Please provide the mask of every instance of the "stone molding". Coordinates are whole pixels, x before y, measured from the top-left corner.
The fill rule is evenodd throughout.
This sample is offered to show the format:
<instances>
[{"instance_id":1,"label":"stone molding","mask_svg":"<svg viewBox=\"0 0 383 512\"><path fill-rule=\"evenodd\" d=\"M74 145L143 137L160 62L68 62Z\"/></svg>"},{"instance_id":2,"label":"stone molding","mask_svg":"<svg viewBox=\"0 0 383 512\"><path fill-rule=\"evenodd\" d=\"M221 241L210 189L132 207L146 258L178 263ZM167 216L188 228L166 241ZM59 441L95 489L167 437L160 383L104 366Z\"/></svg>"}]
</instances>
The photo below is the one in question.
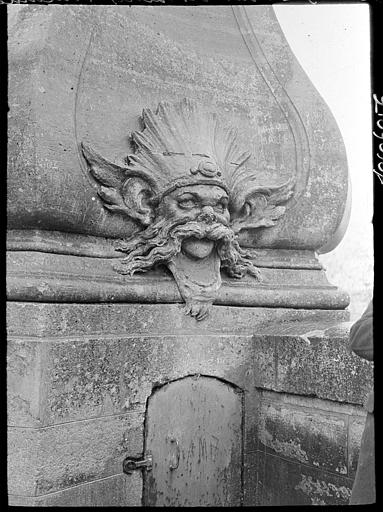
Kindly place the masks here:
<instances>
[{"instance_id":1,"label":"stone molding","mask_svg":"<svg viewBox=\"0 0 383 512\"><path fill-rule=\"evenodd\" d=\"M183 299L176 284L170 275L160 267L146 274L129 277L116 273L113 269L113 258L68 255L19 250L7 252L7 300L46 302L81 302L182 303ZM329 284L324 273L317 264L312 254L297 253L290 258L285 254L284 261L278 253L272 265L268 254L264 254L263 282L259 283L250 276L239 281L224 277L214 303L222 305L284 308L289 307L304 309L345 309L349 303L348 294Z\"/></svg>"}]
</instances>

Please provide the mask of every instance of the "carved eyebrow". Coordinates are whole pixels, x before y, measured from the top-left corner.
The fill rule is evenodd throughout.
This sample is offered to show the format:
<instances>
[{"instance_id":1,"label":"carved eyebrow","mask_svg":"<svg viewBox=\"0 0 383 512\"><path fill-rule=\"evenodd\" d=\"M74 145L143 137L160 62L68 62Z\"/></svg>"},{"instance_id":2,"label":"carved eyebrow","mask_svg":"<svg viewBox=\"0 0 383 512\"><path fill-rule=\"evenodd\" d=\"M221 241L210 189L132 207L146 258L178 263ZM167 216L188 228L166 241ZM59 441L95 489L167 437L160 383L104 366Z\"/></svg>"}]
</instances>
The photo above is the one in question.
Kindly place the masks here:
<instances>
[{"instance_id":1,"label":"carved eyebrow","mask_svg":"<svg viewBox=\"0 0 383 512\"><path fill-rule=\"evenodd\" d=\"M178 198L176 199L181 199L185 198L190 199L197 199L199 198L198 194L197 194L190 192L183 192L176 196Z\"/></svg>"},{"instance_id":2,"label":"carved eyebrow","mask_svg":"<svg viewBox=\"0 0 383 512\"><path fill-rule=\"evenodd\" d=\"M191 192L185 191L184 191L177 195L176 198L177 200L184 199L191 199L199 201L201 200L201 197L199 193L190 191ZM215 198L215 201L218 202L222 201L229 202L229 199L227 194L223 191L222 190L222 194Z\"/></svg>"}]
</instances>

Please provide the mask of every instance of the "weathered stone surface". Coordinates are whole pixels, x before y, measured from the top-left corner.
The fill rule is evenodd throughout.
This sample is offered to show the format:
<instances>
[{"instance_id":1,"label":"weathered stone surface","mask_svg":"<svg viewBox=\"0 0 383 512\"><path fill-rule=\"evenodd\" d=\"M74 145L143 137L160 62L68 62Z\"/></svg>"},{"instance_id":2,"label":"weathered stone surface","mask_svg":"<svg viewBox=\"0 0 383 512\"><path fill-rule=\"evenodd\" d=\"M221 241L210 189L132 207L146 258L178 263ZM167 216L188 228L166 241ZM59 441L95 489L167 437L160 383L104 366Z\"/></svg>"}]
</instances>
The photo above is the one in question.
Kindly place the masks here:
<instances>
[{"instance_id":1,"label":"weathered stone surface","mask_svg":"<svg viewBox=\"0 0 383 512\"><path fill-rule=\"evenodd\" d=\"M9 495L9 506L41 506L45 507L49 506L70 507L97 507L116 506L121 507L132 506L140 506L142 493L142 477L140 473L134 473L131 475L120 474L100 480L79 485L63 490L36 497Z\"/></svg>"},{"instance_id":2,"label":"weathered stone surface","mask_svg":"<svg viewBox=\"0 0 383 512\"><path fill-rule=\"evenodd\" d=\"M255 501L251 504L258 506L263 506L264 494L264 489L266 482L264 482L265 469L266 459L266 454L263 450L258 450L255 455L255 459L257 464L257 481Z\"/></svg>"},{"instance_id":3,"label":"weathered stone surface","mask_svg":"<svg viewBox=\"0 0 383 512\"><path fill-rule=\"evenodd\" d=\"M258 462L259 464L258 455L259 452L250 452L245 455L244 470L244 480L243 485L244 491L243 502L243 506L252 506L256 503L257 495L258 471Z\"/></svg>"},{"instance_id":4,"label":"weathered stone surface","mask_svg":"<svg viewBox=\"0 0 383 512\"><path fill-rule=\"evenodd\" d=\"M41 382L40 380L43 372L42 361L42 356L43 352L39 343L34 343L27 340L14 343L10 342L7 349L7 395L8 425L27 425L32 427L40 425Z\"/></svg>"},{"instance_id":5,"label":"weathered stone surface","mask_svg":"<svg viewBox=\"0 0 383 512\"><path fill-rule=\"evenodd\" d=\"M315 505L347 505L351 495L352 483L351 479L329 473L294 462L290 462L282 458L270 454L265 456L265 463L264 472L259 477L261 485L259 485L260 495L257 497L262 505L272 506Z\"/></svg>"},{"instance_id":6,"label":"weathered stone surface","mask_svg":"<svg viewBox=\"0 0 383 512\"><path fill-rule=\"evenodd\" d=\"M282 337L278 338L276 342L277 374L277 389L296 394L308 395L313 394L321 398L363 404L373 384L373 373L372 364L350 353L348 349L348 336L336 337L328 337L319 332L314 334L309 338L289 338L289 343Z\"/></svg>"},{"instance_id":7,"label":"weathered stone surface","mask_svg":"<svg viewBox=\"0 0 383 512\"><path fill-rule=\"evenodd\" d=\"M340 310L300 310L284 308L256 308L217 306L213 307L211 316L203 322L197 322L182 313L180 305L164 304L67 304L20 302L7 302L7 328L9 336L44 337L59 337L101 334L116 335L131 335L198 334L226 334L237 333L249 335L258 334L281 334L285 331L292 335L299 335L318 329L323 331L332 325L348 320L348 312Z\"/></svg>"},{"instance_id":8,"label":"weathered stone surface","mask_svg":"<svg viewBox=\"0 0 383 512\"><path fill-rule=\"evenodd\" d=\"M257 418L257 424L253 431L247 427L248 438L245 448L248 465L245 481L251 481L252 475L257 474L257 487L253 491L256 505L344 505L348 504L355 473L355 468L365 417L365 413L361 407L327 400L261 390L254 398L252 418ZM248 497L252 496L251 491L247 490ZM250 402L252 395L246 399Z\"/></svg>"},{"instance_id":9,"label":"weathered stone surface","mask_svg":"<svg viewBox=\"0 0 383 512\"><path fill-rule=\"evenodd\" d=\"M116 237L125 236L135 231L137 225L120 217L117 221L101 208L77 147L80 140L90 141L106 158L120 164L131 150L127 136L139 127L139 116L143 107L153 107L161 100L176 101L188 96L217 110L224 123L237 125L244 144L254 150L254 163L261 181L270 184L285 180L296 167L300 176L300 196L280 225L263 232L257 242L261 247L319 248L331 237L342 219L347 191L347 175L345 153L338 129L326 106L300 67L285 40L270 6L228 6L215 9L204 6L180 8L172 6L160 11L150 6L96 6L90 9L81 6L44 8L27 5L12 17L9 42L10 122L9 155L9 225L13 228L41 228ZM255 245L254 234L250 231L241 238L246 245ZM310 179L305 183L304 168L310 170Z\"/></svg>"},{"instance_id":10,"label":"weathered stone surface","mask_svg":"<svg viewBox=\"0 0 383 512\"><path fill-rule=\"evenodd\" d=\"M350 477L354 478L356 473L361 445L361 441L365 425L366 417L366 410L360 412L358 416L354 415L349 418L348 439L348 472Z\"/></svg>"},{"instance_id":11,"label":"weathered stone surface","mask_svg":"<svg viewBox=\"0 0 383 512\"><path fill-rule=\"evenodd\" d=\"M337 370L336 387L323 380L322 374L336 371L329 353L326 337L316 335L316 346L308 345L303 336L313 331L325 334L329 324L320 321L324 312L278 310L280 320L306 318L311 320L300 322L270 322L268 309L224 308L214 307L212 319L201 324L183 315L175 305L83 305L10 303L8 317L9 341L9 419L11 425L24 426L48 425L109 414L124 413L129 410L144 410L146 400L155 384L197 373L224 378L245 389L260 388L294 393L311 394L329 399L363 403L365 389L369 390L371 374L365 371L366 363L346 352L344 338L333 341L331 356L337 351L337 357L345 364L343 374L355 372L355 383L360 385L351 394L348 379L340 381ZM297 375L295 370L302 359L307 362ZM168 333L170 322L173 327L173 334ZM30 366L25 363L26 354L30 360ZM321 373L317 370L318 360L321 365ZM24 336L27 329L30 336Z\"/></svg>"},{"instance_id":12,"label":"weathered stone surface","mask_svg":"<svg viewBox=\"0 0 383 512\"><path fill-rule=\"evenodd\" d=\"M58 254L56 245L52 253L29 251L8 251L7 256L7 292L8 300L50 302L94 302L165 303L184 302L177 285L166 269L161 267L144 274L136 274L131 277L120 275L114 270L115 258L83 257L78 255ZM260 263L267 266L258 268L262 276L262 283L252 276L246 276L239 280L222 275L222 284L214 300L215 304L241 306L275 307L311 309L344 309L349 303L348 294L328 284L324 271L318 268L296 268L299 261L293 261L292 268L286 268L290 263L279 260L274 263L271 256L268 263ZM76 252L79 245L87 252L91 243L80 242L74 237L68 237L69 250ZM257 256L253 256L253 264L258 267ZM93 255L97 250L93 247Z\"/></svg>"},{"instance_id":13,"label":"weathered stone surface","mask_svg":"<svg viewBox=\"0 0 383 512\"><path fill-rule=\"evenodd\" d=\"M306 467L301 467L301 476L300 480L295 487L297 494L301 493L311 500L311 505L348 505L351 494L353 480L345 477L337 477L332 474L314 469L310 469ZM302 503L304 499L302 495L301 501Z\"/></svg>"},{"instance_id":14,"label":"weathered stone surface","mask_svg":"<svg viewBox=\"0 0 383 512\"><path fill-rule=\"evenodd\" d=\"M253 359L252 352L258 348L251 337L241 336L169 336L159 337L118 337L62 340L54 342L43 342L28 341L33 345L37 344L44 355L45 367L44 372L41 376L41 387L39 416L32 417L32 424L39 420L42 425L47 425L133 410L144 410L146 401L155 384L162 383L182 377L188 374L201 374L222 377L242 387L248 387L252 375L248 365ZM23 420L28 426L31 422L30 417L24 416ZM262 381L262 375L258 375L258 379ZM19 394L24 397L20 388Z\"/></svg>"},{"instance_id":15,"label":"weathered stone surface","mask_svg":"<svg viewBox=\"0 0 383 512\"><path fill-rule=\"evenodd\" d=\"M111 258L121 258L121 252L116 250L115 245L116 241L112 239L57 231L37 230L8 230L6 245L8 251L31 251L58 254L75 255L92 257ZM258 249L255 251L249 248L248 251L257 260L257 264L265 268L275 268L323 270L323 267L316 256L314 251L309 250L277 249Z\"/></svg>"},{"instance_id":16,"label":"weathered stone surface","mask_svg":"<svg viewBox=\"0 0 383 512\"><path fill-rule=\"evenodd\" d=\"M347 476L347 429L348 417L339 405L333 406L331 410L324 410L319 400L311 399L297 400L298 404L289 403L289 397L284 395L282 400L277 394L267 393L260 412L259 423L259 442L265 446L267 453L313 466L335 473Z\"/></svg>"},{"instance_id":17,"label":"weathered stone surface","mask_svg":"<svg viewBox=\"0 0 383 512\"><path fill-rule=\"evenodd\" d=\"M64 423L51 427L37 429L10 426L8 434L8 489L10 494L22 496L36 496L121 473L122 461L127 455L138 456L143 452L143 413L129 413L124 415L92 419L79 422Z\"/></svg>"},{"instance_id":18,"label":"weathered stone surface","mask_svg":"<svg viewBox=\"0 0 383 512\"><path fill-rule=\"evenodd\" d=\"M244 399L244 452L247 454L253 453L259 449L259 425L260 413L262 402L262 397L263 393L262 389L256 388L245 394Z\"/></svg>"},{"instance_id":19,"label":"weathered stone surface","mask_svg":"<svg viewBox=\"0 0 383 512\"><path fill-rule=\"evenodd\" d=\"M153 386L191 374L200 374L221 377L247 390L257 387L281 391L296 392L288 382L285 389L275 370L277 363L274 337L228 335L224 336L213 335L173 336L151 337L91 337L87 339L75 339L40 342L29 340L27 345L35 346L44 356L45 368L41 376L40 389L25 391L25 382L15 383L10 391L24 405L10 412L10 418L15 423L31 426L37 424L48 425L108 414L117 414L132 410L144 410L145 404ZM321 381L317 379L315 371L308 375L303 394L312 394L323 397ZM327 398L347 400L348 396L348 386L327 389ZM40 407L33 412L23 412L30 402L37 404L40 400ZM361 403L363 397L355 393L351 396L356 403Z\"/></svg>"},{"instance_id":20,"label":"weathered stone surface","mask_svg":"<svg viewBox=\"0 0 383 512\"><path fill-rule=\"evenodd\" d=\"M261 485L259 489L260 493L258 497L259 502L264 506L278 506L282 505L287 506L296 505L297 503L304 504L311 504L309 500L304 497L296 492L294 488L294 484L299 482L300 474L300 465L295 463L289 462L281 458L270 455L264 455L264 467L262 472L260 471L258 477Z\"/></svg>"},{"instance_id":21,"label":"weathered stone surface","mask_svg":"<svg viewBox=\"0 0 383 512\"><path fill-rule=\"evenodd\" d=\"M334 372L332 359L334 350L347 369L361 372L365 365L360 358L353 358L346 349L349 324L337 325L338 319L342 319L342 311L304 311L214 307L212 317L204 325L183 315L177 305L115 305L10 303L8 312L10 391L22 406L11 411L9 418L14 427L10 435L11 484L10 491L13 495L38 496L51 492L61 500L60 489L78 488L79 482L89 482L98 480L120 472L122 459L133 451L129 444L122 447L127 418L136 418L132 432L137 456L142 452L142 431L146 400L155 386L191 374L216 376L245 389L245 452L249 458L245 470L245 502L256 500L258 504L285 503L287 488L299 486L288 503L301 504L313 502L342 503L353 480L337 481L345 467L353 479L359 427L352 418L360 418L359 409L336 401L350 399L347 381L335 380L337 388L326 387L326 400L313 399L309 394L323 397L323 381L317 371L318 359L323 372ZM301 473L292 465L292 479L279 486L273 499L269 474L276 475L268 460L276 456L284 472L287 461L305 466ZM296 375L297 388L289 376L299 361L307 362L301 367L306 379L304 386ZM347 418L350 423L348 457L346 451ZM258 476L257 489L251 488L255 471ZM362 403L362 396L353 393L354 403ZM168 330L173 318L174 329L171 335ZM266 404L271 404L270 415L265 412ZM287 358L289 346L294 356ZM32 387L37 378L41 385ZM295 395L283 395L281 390ZM26 364L27 359L31 361L30 369Z\"/></svg>"}]
</instances>

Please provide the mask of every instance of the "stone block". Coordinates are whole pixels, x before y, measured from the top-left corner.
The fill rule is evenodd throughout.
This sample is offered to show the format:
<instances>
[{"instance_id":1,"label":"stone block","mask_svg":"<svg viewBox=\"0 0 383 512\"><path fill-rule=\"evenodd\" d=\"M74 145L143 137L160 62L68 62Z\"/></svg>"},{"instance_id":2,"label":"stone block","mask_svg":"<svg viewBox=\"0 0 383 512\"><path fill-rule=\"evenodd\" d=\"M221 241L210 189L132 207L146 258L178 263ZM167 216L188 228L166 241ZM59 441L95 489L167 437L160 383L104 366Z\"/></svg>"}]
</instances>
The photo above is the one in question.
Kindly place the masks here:
<instances>
[{"instance_id":1,"label":"stone block","mask_svg":"<svg viewBox=\"0 0 383 512\"><path fill-rule=\"evenodd\" d=\"M253 358L248 370L253 376L254 385L259 388L268 389L274 389L276 385L277 376L275 360L276 358L276 345L274 336L253 335Z\"/></svg>"},{"instance_id":2,"label":"stone block","mask_svg":"<svg viewBox=\"0 0 383 512\"><path fill-rule=\"evenodd\" d=\"M210 335L145 336L120 337L111 335L47 339L9 340L12 351L11 361L17 359L18 349L28 346L30 351L35 351L44 361L44 371L35 378L34 387L26 390L15 378L10 384L10 394L16 395L26 403L30 401L37 404L34 411L28 415L10 411L10 418L15 418L11 424L30 427L38 424L44 426L94 417L137 411L144 412L147 398L151 394L153 386L192 374L201 374L223 378L248 391L254 389L254 382L263 387L272 387L274 381L272 353L267 338L233 335L222 336Z\"/></svg>"},{"instance_id":3,"label":"stone block","mask_svg":"<svg viewBox=\"0 0 383 512\"><path fill-rule=\"evenodd\" d=\"M340 311L279 308L262 307L258 308L219 306L213 306L210 317L200 323L182 312L183 304L112 304L81 304L25 302L7 302L7 328L9 336L46 337L59 337L100 334L136 335L185 334L244 334L253 335L272 334L288 328L293 333L300 329L300 323L309 321L311 330L330 323L335 324L346 319L348 312Z\"/></svg>"},{"instance_id":4,"label":"stone block","mask_svg":"<svg viewBox=\"0 0 383 512\"><path fill-rule=\"evenodd\" d=\"M285 460L279 457L275 457L270 454L265 454L263 471L259 473L259 480L261 484L259 488L258 504L262 506L286 506L311 504L308 497L299 495L294 488L296 483L300 480L300 474L301 467L299 463L291 462Z\"/></svg>"},{"instance_id":5,"label":"stone block","mask_svg":"<svg viewBox=\"0 0 383 512\"><path fill-rule=\"evenodd\" d=\"M244 395L244 453L253 453L259 449L259 420L262 396L262 391L255 388Z\"/></svg>"},{"instance_id":6,"label":"stone block","mask_svg":"<svg viewBox=\"0 0 383 512\"><path fill-rule=\"evenodd\" d=\"M245 453L244 470L243 476L244 480L243 485L243 506L253 506L256 504L257 494L258 470L258 452L253 452L249 453Z\"/></svg>"},{"instance_id":7,"label":"stone block","mask_svg":"<svg viewBox=\"0 0 383 512\"><path fill-rule=\"evenodd\" d=\"M134 410L144 410L146 401L154 385L195 373L214 376L228 380L248 391L254 387L305 395L313 394L324 398L347 399L352 391L348 380L344 377L357 370L359 376L368 364L346 352L344 347L333 346L331 351L325 342L313 347L297 336L247 335L227 330L223 336L201 330L191 334L157 335L143 336L129 332L128 321L120 310L119 325L125 321L128 334L68 335L48 338L9 336L9 358L10 378L8 383L10 400L10 424L20 426L43 426L93 417L123 413ZM343 369L337 372L338 382L337 388L318 374L316 356L320 347L322 369L327 368L327 376L336 370L332 358L335 349ZM359 392L368 388L367 381L369 374L365 372ZM152 308L142 305L143 317L147 319ZM74 322L73 329L76 322L65 315L59 322ZM25 357L27 353L31 362L26 373ZM357 397L358 388L352 396L362 402L362 397ZM96 307L89 322L95 321ZM283 330L283 323L274 329ZM327 386L327 393L323 392L323 386ZM233 315L234 326L238 319ZM39 368L44 361L44 370Z\"/></svg>"},{"instance_id":8,"label":"stone block","mask_svg":"<svg viewBox=\"0 0 383 512\"><path fill-rule=\"evenodd\" d=\"M27 339L22 340L16 340L8 342L7 355L7 407L8 425L18 425L39 426L40 422L39 418L41 397L40 393L42 368L41 364L42 356L41 344Z\"/></svg>"},{"instance_id":9,"label":"stone block","mask_svg":"<svg viewBox=\"0 0 383 512\"><path fill-rule=\"evenodd\" d=\"M8 435L8 489L10 494L22 496L36 496L52 492L121 473L123 459L127 456L138 456L142 454L143 446L143 415L139 413L129 413L129 414L61 424L56 426L37 429L30 428L10 427Z\"/></svg>"},{"instance_id":10,"label":"stone block","mask_svg":"<svg viewBox=\"0 0 383 512\"><path fill-rule=\"evenodd\" d=\"M259 478L263 485L258 487L260 488L259 504L265 506L286 506L309 505L347 505L351 494L352 480L348 478L335 475L316 468L309 467L300 463L288 461L280 457L269 454L266 454L264 472Z\"/></svg>"},{"instance_id":11,"label":"stone block","mask_svg":"<svg viewBox=\"0 0 383 512\"><path fill-rule=\"evenodd\" d=\"M356 473L358 462L360 450L362 436L364 429L366 418L366 411L364 411L358 416L352 416L349 418L348 441L348 471L350 477L354 478Z\"/></svg>"},{"instance_id":12,"label":"stone block","mask_svg":"<svg viewBox=\"0 0 383 512\"><path fill-rule=\"evenodd\" d=\"M142 492L142 478L141 473L137 472L130 475L120 474L100 480L78 485L74 487L44 495L36 497L29 497L13 495L9 495L9 506L41 506L45 507L49 506L70 507L101 507L114 506L118 507L135 506L141 506Z\"/></svg>"},{"instance_id":13,"label":"stone block","mask_svg":"<svg viewBox=\"0 0 383 512\"><path fill-rule=\"evenodd\" d=\"M45 425L58 423L64 421L71 421L100 416L110 415L132 411L144 413L146 396L151 393L151 383L146 378L142 364L147 358L147 344L138 338L104 337L79 338L67 340L46 342L47 353L44 380L45 396L44 401L41 405L41 414L42 420Z\"/></svg>"},{"instance_id":14,"label":"stone block","mask_svg":"<svg viewBox=\"0 0 383 512\"><path fill-rule=\"evenodd\" d=\"M255 499L256 497L255 504L257 506L263 506L263 498L265 490L265 486L264 477L265 473L266 455L264 451L259 450L256 454L257 464L257 479L256 494Z\"/></svg>"},{"instance_id":15,"label":"stone block","mask_svg":"<svg viewBox=\"0 0 383 512\"><path fill-rule=\"evenodd\" d=\"M277 390L302 395L314 395L321 398L350 403L363 404L371 388L373 380L372 364L350 353L348 349L348 336L329 338L320 333L308 339L302 336L285 338L281 335L277 339Z\"/></svg>"},{"instance_id":16,"label":"stone block","mask_svg":"<svg viewBox=\"0 0 383 512\"><path fill-rule=\"evenodd\" d=\"M40 445L38 438L38 430L30 428L21 430L12 426L8 429L7 444L8 494L17 494L23 496L34 496L36 491L38 473L40 461L39 457Z\"/></svg>"},{"instance_id":17,"label":"stone block","mask_svg":"<svg viewBox=\"0 0 383 512\"><path fill-rule=\"evenodd\" d=\"M300 481L294 485L294 490L298 499L302 502L309 498L311 505L324 505L341 506L348 505L352 490L353 480L349 478L340 476L313 468L307 468L307 466L301 466L300 471Z\"/></svg>"},{"instance_id":18,"label":"stone block","mask_svg":"<svg viewBox=\"0 0 383 512\"><path fill-rule=\"evenodd\" d=\"M300 405L290 403L287 395L283 401L276 393L267 393L267 400L262 402L259 418L259 444L264 446L267 452L282 458L320 468L329 472L347 475L347 434L348 418L342 411L341 406L334 405L331 410L317 409L318 401L307 398L301 401Z\"/></svg>"}]
</instances>

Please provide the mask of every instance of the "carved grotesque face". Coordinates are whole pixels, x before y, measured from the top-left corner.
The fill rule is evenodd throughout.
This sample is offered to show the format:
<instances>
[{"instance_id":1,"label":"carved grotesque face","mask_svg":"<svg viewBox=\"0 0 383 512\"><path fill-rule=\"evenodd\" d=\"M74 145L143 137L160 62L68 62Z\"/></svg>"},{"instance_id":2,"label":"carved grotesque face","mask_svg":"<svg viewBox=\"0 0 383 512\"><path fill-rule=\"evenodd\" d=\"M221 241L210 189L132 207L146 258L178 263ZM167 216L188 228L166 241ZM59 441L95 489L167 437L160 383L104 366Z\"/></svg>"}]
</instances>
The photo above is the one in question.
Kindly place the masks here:
<instances>
[{"instance_id":1,"label":"carved grotesque face","mask_svg":"<svg viewBox=\"0 0 383 512\"><path fill-rule=\"evenodd\" d=\"M219 186L211 185L191 185L177 189L163 198L162 204L160 210L162 216L175 222L180 221L194 221L206 224L214 224L218 223L229 227L230 218L230 214L228 210L228 203L229 199L225 190ZM182 251L190 257L198 259L202 259L206 257L212 252L215 243L214 240L207 238L197 238L192 236L184 240L182 244Z\"/></svg>"},{"instance_id":2,"label":"carved grotesque face","mask_svg":"<svg viewBox=\"0 0 383 512\"><path fill-rule=\"evenodd\" d=\"M220 272L224 271L229 277L240 278L248 273L259 279L259 271L253 264L251 256L238 244L237 233L244 229L272 226L284 213L286 207L278 206L292 196L295 179L274 188L258 186L254 178L255 171L250 162L251 153L243 150L237 138L237 129L220 123L217 116L191 100L185 99L177 104L159 103L157 113L145 108L143 114L144 130L132 133L136 153L127 156L127 167L122 168L106 160L86 146L81 146L91 174L99 186L98 194L108 211L121 214L140 223L142 228L128 239L116 242L116 249L127 254L114 265L118 272L125 275L148 271L165 264L173 274L181 294L187 305L187 312L198 319L202 319L215 299L220 285ZM228 208L229 198L232 220Z\"/></svg>"}]
</instances>

